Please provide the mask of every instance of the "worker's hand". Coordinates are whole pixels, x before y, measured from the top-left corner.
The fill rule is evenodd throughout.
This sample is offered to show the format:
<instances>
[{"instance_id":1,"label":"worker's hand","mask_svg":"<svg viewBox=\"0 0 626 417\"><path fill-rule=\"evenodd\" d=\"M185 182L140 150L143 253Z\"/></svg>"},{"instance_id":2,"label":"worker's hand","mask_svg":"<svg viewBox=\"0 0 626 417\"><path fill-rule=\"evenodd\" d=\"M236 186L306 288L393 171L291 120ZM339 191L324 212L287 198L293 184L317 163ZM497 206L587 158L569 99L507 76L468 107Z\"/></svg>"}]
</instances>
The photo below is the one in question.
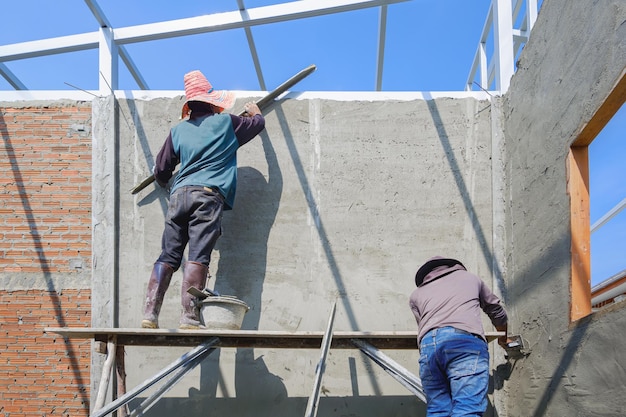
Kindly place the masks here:
<instances>
[{"instance_id":1,"label":"worker's hand","mask_svg":"<svg viewBox=\"0 0 626 417\"><path fill-rule=\"evenodd\" d=\"M261 114L261 113L260 109L256 103L252 102L249 102L244 105L244 110L246 114L252 117L256 115L257 114Z\"/></svg>"},{"instance_id":2,"label":"worker's hand","mask_svg":"<svg viewBox=\"0 0 626 417\"><path fill-rule=\"evenodd\" d=\"M506 323L504 324L495 326L497 331L505 333L504 334L504 335L497 338L498 343L502 348L506 348L509 342L514 341L507 336L508 332L508 324Z\"/></svg>"},{"instance_id":3,"label":"worker's hand","mask_svg":"<svg viewBox=\"0 0 626 417\"><path fill-rule=\"evenodd\" d=\"M506 349L508 346L508 344L515 341L514 339L510 338L507 336L502 336L498 338L498 343L501 347Z\"/></svg>"}]
</instances>

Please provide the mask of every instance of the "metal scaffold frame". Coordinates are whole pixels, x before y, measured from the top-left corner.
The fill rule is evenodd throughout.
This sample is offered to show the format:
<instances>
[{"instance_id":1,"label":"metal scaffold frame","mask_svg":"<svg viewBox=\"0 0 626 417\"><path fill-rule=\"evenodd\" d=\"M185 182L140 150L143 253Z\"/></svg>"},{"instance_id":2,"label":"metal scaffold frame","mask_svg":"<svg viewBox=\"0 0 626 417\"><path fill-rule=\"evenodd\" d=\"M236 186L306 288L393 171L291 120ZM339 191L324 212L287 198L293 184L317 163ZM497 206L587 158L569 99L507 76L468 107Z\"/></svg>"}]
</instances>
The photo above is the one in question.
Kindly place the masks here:
<instances>
[{"instance_id":1,"label":"metal scaffold frame","mask_svg":"<svg viewBox=\"0 0 626 417\"><path fill-rule=\"evenodd\" d=\"M122 414L126 415L126 406L140 394L162 381L166 382L132 411L131 415L141 415L172 388L180 379L192 370L216 349L223 348L320 349L320 358L316 368L312 391L304 417L314 417L317 412L322 379L326 366L326 359L330 349L358 349L422 401L426 401L420 379L388 356L383 353L381 349L406 350L416 350L417 331L379 331L375 332L343 331L333 331L336 306L333 304L325 332L297 332L234 330L182 330L160 329L84 328L46 328L45 332L67 338L92 339L107 348L100 351L107 355L98 386L98 394L93 408L92 417L102 417L122 408ZM170 346L174 347L189 346L194 348L147 380L127 392L125 391L124 346ZM105 405L105 397L114 368L118 376L118 391L110 403ZM486 332L485 336L489 342L497 339L504 332Z\"/></svg>"}]
</instances>

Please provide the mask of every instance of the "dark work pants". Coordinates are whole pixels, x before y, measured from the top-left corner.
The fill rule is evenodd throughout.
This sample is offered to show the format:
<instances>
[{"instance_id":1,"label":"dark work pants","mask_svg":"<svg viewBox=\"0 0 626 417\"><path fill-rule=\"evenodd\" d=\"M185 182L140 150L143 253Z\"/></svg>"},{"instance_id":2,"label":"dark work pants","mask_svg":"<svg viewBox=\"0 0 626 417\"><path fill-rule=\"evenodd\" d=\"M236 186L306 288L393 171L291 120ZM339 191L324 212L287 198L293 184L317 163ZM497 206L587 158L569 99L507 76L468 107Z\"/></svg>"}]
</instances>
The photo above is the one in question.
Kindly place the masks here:
<instances>
[{"instance_id":1,"label":"dark work pants","mask_svg":"<svg viewBox=\"0 0 626 417\"><path fill-rule=\"evenodd\" d=\"M188 260L209 266L211 254L221 233L221 223L224 204L224 199L219 193L200 186L185 186L177 189L171 194L162 237L162 253L156 262L165 262L177 270L181 265L185 248L188 244Z\"/></svg>"}]
</instances>

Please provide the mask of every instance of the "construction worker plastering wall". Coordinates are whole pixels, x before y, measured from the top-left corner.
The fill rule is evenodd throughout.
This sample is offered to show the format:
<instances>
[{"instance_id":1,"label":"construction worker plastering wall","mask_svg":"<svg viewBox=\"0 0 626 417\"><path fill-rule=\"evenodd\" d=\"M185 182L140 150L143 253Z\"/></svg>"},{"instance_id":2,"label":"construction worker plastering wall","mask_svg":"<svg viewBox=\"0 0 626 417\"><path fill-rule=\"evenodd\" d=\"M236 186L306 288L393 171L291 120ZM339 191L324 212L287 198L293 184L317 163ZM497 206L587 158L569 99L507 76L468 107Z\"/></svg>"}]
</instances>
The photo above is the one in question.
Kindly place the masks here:
<instances>
[{"instance_id":1,"label":"construction worker plastering wall","mask_svg":"<svg viewBox=\"0 0 626 417\"><path fill-rule=\"evenodd\" d=\"M235 98L232 92L215 90L200 71L192 71L184 76L186 102L183 107L182 116L185 120L173 127L157 156L153 172L155 179L160 186L166 187L176 167L180 162L180 168L171 186L170 197L161 244L161 253L154 265L148 284L141 327L146 328L158 328L158 315L173 273L181 266L184 250L188 245L188 258L184 266L181 295L182 315L180 321L180 329L202 329L197 297L187 291L192 287L203 289L206 284L211 253L221 233L222 212L233 208L237 181L237 150L261 132L265 126L265 121L257 104L250 102L245 105L245 113L241 115L222 113L233 106Z\"/></svg>"},{"instance_id":2,"label":"construction worker plastering wall","mask_svg":"<svg viewBox=\"0 0 626 417\"><path fill-rule=\"evenodd\" d=\"M505 350L512 341L507 335L507 313L498 299L479 277L468 272L460 261L437 256L429 260L418 269L415 278L416 290L411 294L409 304L418 324L419 368L420 376L427 402L427 416L482 416L487 407L487 392L489 380L489 353L480 314L481 309L486 313L497 330L505 333L497 341Z\"/></svg>"}]
</instances>

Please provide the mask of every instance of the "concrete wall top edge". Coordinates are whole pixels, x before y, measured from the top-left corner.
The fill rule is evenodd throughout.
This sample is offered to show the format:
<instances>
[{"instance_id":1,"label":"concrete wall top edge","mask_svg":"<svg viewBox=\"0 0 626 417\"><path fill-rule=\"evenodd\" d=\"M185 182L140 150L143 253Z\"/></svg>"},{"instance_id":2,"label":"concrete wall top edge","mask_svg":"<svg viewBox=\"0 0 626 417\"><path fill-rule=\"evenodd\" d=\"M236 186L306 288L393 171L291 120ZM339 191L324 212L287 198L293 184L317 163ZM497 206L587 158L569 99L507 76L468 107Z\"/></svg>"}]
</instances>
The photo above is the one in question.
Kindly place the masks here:
<instances>
[{"instance_id":1,"label":"concrete wall top edge","mask_svg":"<svg viewBox=\"0 0 626 417\"><path fill-rule=\"evenodd\" d=\"M279 98L285 98L305 100L316 99L322 99L340 101L376 101L395 100L399 101L428 100L439 98L474 98L478 100L490 100L492 96L499 95L495 92L475 91L444 91L430 92L408 91L397 92L377 91L311 91L303 92L291 91ZM0 91L0 106L8 106L3 102L8 102L13 106L16 101L66 100L89 101L101 96L98 91L91 92L87 91L42 91ZM138 90L119 90L115 92L116 98L144 100L150 100L160 98L172 98L184 95L184 91L172 90L152 90L148 91ZM253 97L266 95L267 91L233 91L238 97Z\"/></svg>"}]
</instances>

